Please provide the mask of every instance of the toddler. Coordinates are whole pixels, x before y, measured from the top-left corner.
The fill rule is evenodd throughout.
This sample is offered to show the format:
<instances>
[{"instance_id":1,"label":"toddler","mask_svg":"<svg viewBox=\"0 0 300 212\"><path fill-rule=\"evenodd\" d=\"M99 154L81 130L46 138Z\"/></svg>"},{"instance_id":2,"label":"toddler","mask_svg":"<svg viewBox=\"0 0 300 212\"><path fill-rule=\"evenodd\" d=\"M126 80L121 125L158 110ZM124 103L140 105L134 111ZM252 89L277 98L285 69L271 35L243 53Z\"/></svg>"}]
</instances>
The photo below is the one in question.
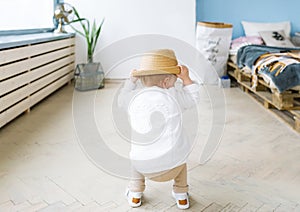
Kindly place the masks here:
<instances>
[{"instance_id":1,"label":"toddler","mask_svg":"<svg viewBox=\"0 0 300 212\"><path fill-rule=\"evenodd\" d=\"M188 68L183 65L178 65L174 51L167 49L160 49L146 53L142 58L139 70L132 70L130 80L126 82L119 95L119 104L126 106L132 130L130 158L132 162L132 176L127 189L126 193L130 206L135 207L139 207L142 202L142 195L145 189L145 177L153 181L162 182L172 180L174 181L172 194L179 209L185 209L189 208L189 204L186 160L191 148L191 146L184 135L182 127L182 111L195 105L199 99L199 85L193 82L190 78ZM182 85L179 87L175 85L177 78L181 79ZM141 89L137 89L137 83L139 79L144 87Z\"/></svg>"}]
</instances>

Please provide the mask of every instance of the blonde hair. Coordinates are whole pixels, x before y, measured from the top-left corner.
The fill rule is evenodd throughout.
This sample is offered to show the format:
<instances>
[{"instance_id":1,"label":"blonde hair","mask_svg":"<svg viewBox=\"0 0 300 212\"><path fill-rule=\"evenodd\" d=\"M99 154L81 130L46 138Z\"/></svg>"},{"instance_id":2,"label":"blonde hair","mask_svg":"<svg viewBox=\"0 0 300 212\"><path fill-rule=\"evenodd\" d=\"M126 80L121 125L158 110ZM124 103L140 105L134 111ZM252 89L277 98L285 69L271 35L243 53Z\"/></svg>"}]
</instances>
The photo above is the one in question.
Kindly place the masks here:
<instances>
[{"instance_id":1,"label":"blonde hair","mask_svg":"<svg viewBox=\"0 0 300 212\"><path fill-rule=\"evenodd\" d=\"M178 78L173 74L158 74L154 75L150 75L140 76L139 78L144 86L148 87L155 86L161 87L162 86L162 82L168 77L174 77Z\"/></svg>"}]
</instances>

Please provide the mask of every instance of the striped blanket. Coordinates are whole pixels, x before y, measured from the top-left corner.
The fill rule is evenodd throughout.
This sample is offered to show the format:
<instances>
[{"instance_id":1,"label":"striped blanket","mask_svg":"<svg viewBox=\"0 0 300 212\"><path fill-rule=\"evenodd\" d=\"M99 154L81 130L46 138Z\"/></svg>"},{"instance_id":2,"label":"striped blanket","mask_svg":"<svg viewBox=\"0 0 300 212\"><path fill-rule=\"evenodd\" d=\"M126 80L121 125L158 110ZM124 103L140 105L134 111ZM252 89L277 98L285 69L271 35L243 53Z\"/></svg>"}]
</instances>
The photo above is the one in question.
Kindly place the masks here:
<instances>
[{"instance_id":1,"label":"striped blanket","mask_svg":"<svg viewBox=\"0 0 300 212\"><path fill-rule=\"evenodd\" d=\"M240 68L247 67L251 69L253 82L252 83L253 87L257 86L258 75L262 76L265 81L270 84L270 86L278 90L279 93L281 93L300 84L300 48L292 48L272 47L257 45L248 45L240 48L237 55L237 63Z\"/></svg>"}]
</instances>

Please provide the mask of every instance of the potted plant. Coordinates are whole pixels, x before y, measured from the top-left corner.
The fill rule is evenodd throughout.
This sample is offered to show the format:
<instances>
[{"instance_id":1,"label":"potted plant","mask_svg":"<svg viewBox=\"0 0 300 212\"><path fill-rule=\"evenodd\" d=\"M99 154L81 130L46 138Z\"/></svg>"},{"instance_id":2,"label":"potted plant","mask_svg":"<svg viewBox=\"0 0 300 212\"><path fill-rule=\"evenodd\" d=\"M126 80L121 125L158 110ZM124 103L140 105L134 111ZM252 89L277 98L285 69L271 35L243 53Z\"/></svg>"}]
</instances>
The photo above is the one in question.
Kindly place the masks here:
<instances>
[{"instance_id":1,"label":"potted plant","mask_svg":"<svg viewBox=\"0 0 300 212\"><path fill-rule=\"evenodd\" d=\"M98 27L94 19L92 26L89 20L81 17L75 7L72 7L76 18L72 21L70 23L71 28L76 32L85 38L87 46L87 63L79 64L77 65L75 73L76 79L75 88L82 91L85 90L99 89L104 87L104 73L100 62L94 62L94 54L97 43L101 32L102 26L104 22L104 18L101 22ZM71 24L79 22L82 28L82 31L79 30Z\"/></svg>"}]
</instances>

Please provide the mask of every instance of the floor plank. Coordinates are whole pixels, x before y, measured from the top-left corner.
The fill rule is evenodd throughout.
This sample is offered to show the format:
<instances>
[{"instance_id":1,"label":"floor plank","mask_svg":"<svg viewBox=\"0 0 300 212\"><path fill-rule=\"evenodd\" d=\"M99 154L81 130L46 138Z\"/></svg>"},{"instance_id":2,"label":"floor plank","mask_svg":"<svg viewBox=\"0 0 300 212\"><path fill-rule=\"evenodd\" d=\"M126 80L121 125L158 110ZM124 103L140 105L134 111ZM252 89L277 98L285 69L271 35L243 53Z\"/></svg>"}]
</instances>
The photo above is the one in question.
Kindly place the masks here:
<instances>
[{"instance_id":1,"label":"floor plank","mask_svg":"<svg viewBox=\"0 0 300 212\"><path fill-rule=\"evenodd\" d=\"M21 116L0 130L0 211L82 211L97 210L102 211L177 211L177 207L171 194L172 182L161 183L146 181L147 186L144 194L143 205L137 210L130 208L124 195L128 180L123 178L114 176L101 169L94 164L82 149L77 139L72 116L72 105L73 91L72 86L65 86L33 108L30 113ZM199 136L188 163L188 178L190 189L190 211L256 211L260 212L269 211L300 211L300 182L299 178L300 168L298 162L300 158L300 136L286 126L274 116L238 89L224 89L226 100L226 120L221 142L214 156L205 164L199 164L199 156L201 152L202 144L213 130L210 120L213 114L205 95L198 106L200 117ZM120 84L116 83L108 83L105 89L99 91L95 97L95 104L98 105L95 114L107 114L103 119L106 123L98 123L102 128L103 137L110 139L107 143L115 151L124 155L128 150L128 145L119 143L118 136L108 115L111 110L111 103ZM188 124L187 128L195 127Z\"/></svg>"}]
</instances>

